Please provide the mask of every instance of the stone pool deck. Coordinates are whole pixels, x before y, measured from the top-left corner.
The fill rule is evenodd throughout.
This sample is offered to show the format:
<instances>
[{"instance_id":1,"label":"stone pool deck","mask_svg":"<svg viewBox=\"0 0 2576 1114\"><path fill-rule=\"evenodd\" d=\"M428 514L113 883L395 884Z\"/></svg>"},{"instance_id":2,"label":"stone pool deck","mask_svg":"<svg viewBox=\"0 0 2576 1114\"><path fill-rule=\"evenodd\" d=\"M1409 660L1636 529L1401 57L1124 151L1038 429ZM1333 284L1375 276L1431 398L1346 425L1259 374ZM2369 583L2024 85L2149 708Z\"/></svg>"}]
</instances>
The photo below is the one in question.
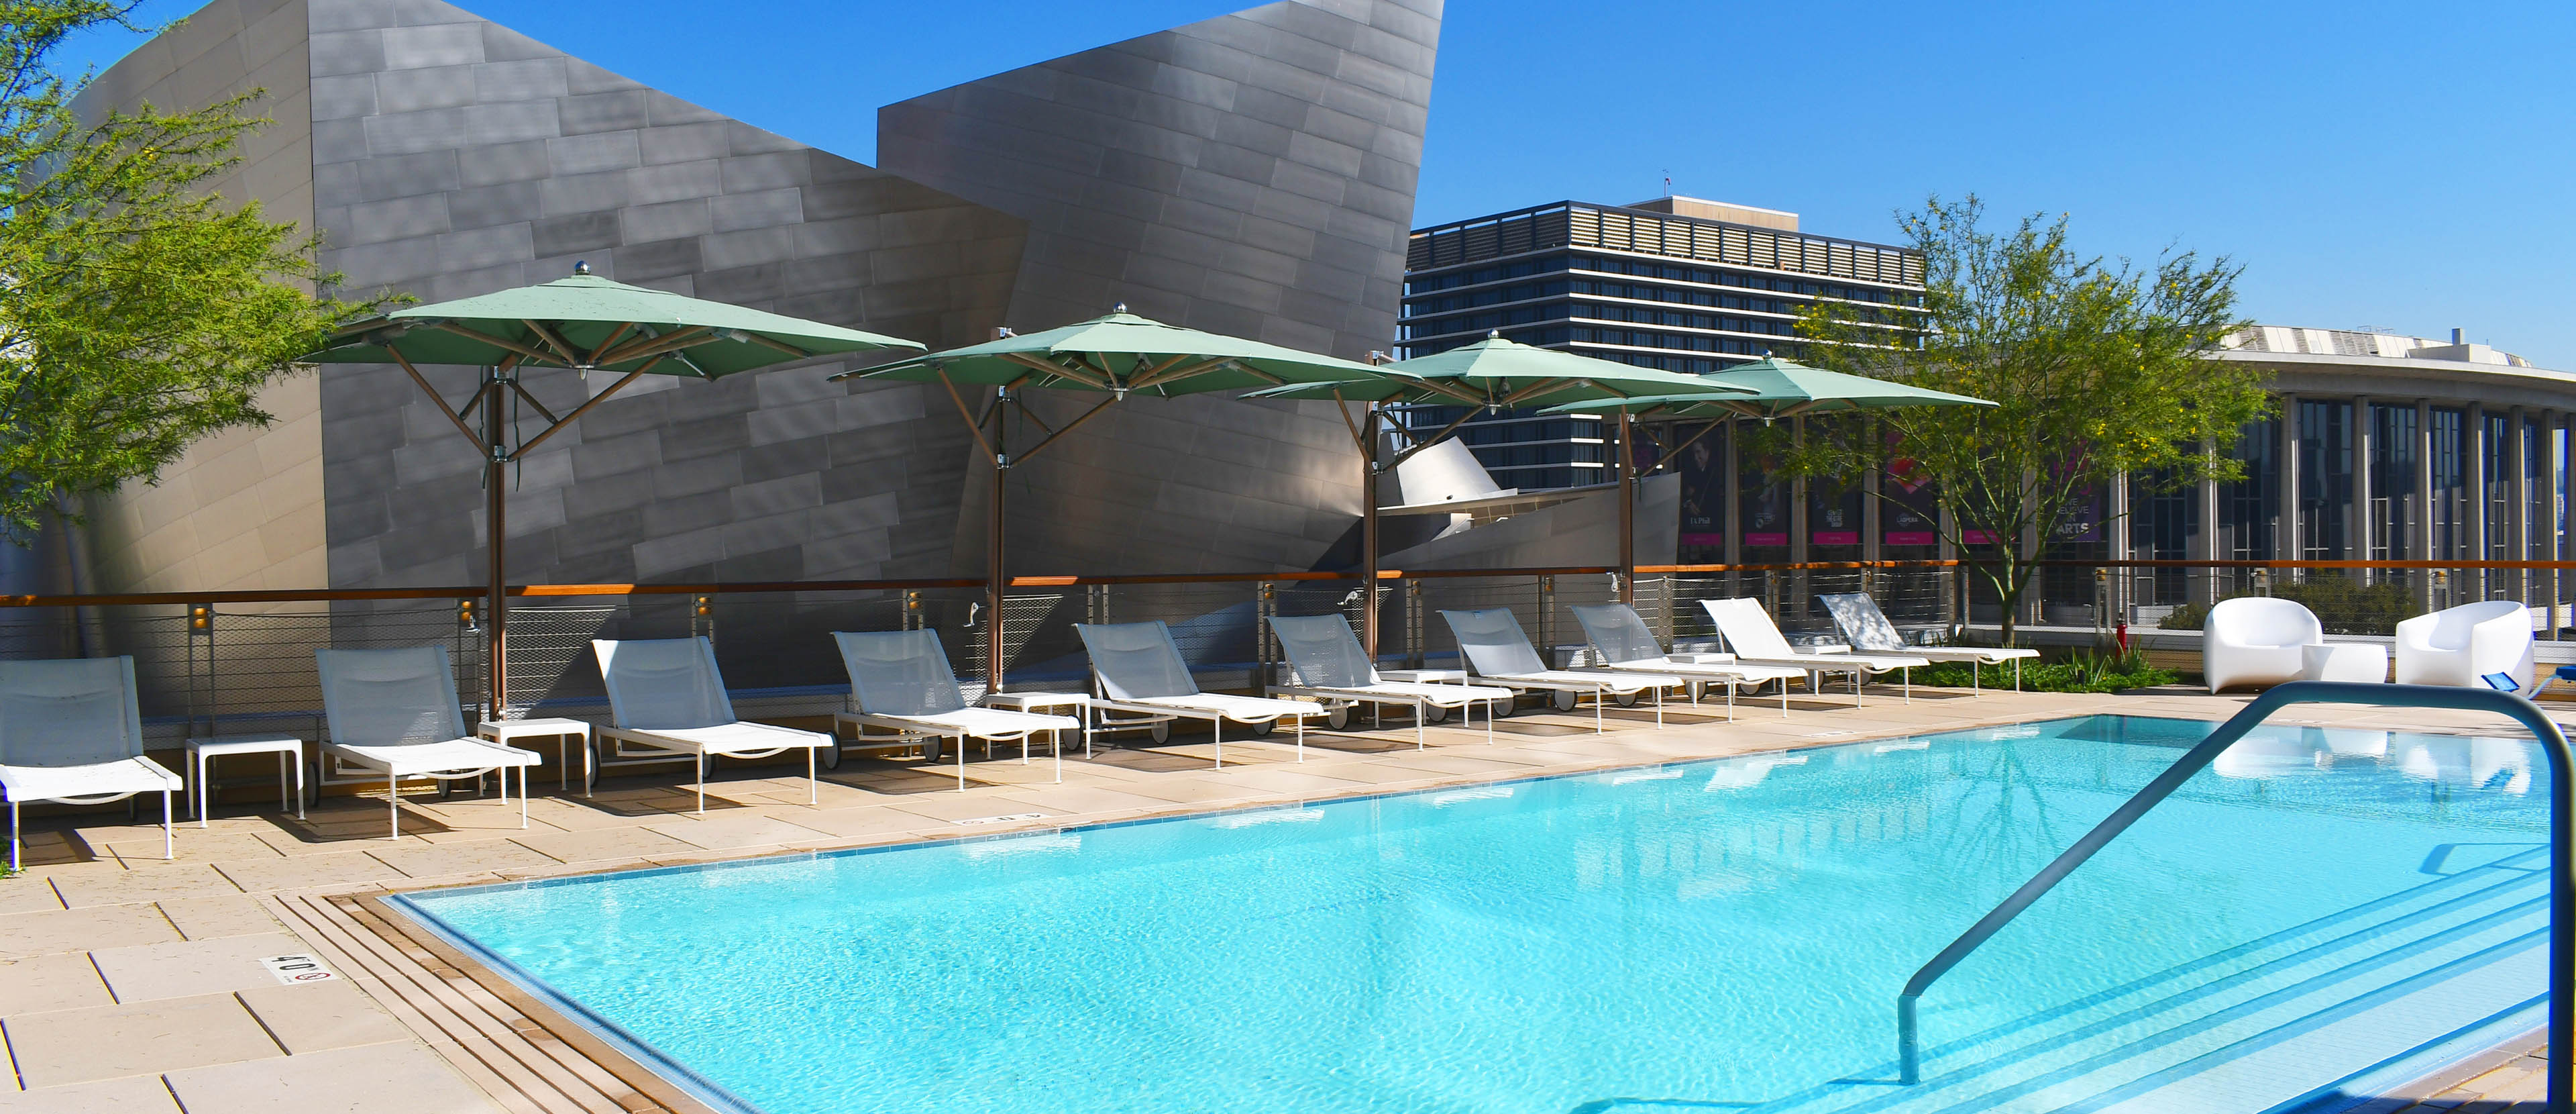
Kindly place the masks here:
<instances>
[{"instance_id":1,"label":"stone pool deck","mask_svg":"<svg viewBox=\"0 0 2576 1114\"><path fill-rule=\"evenodd\" d=\"M1481 726L1435 725L1422 752L1409 728L1309 734L1306 761L1296 764L1288 733L1226 745L1226 768L1212 769L1204 736L1149 749L1070 750L1060 785L1043 755L1024 767L1013 756L971 760L962 794L950 766L850 756L824 777L819 807L808 807L802 770L729 764L710 779L706 814L697 816L685 764L603 779L592 798L554 788L550 750L523 831L515 802L405 795L402 839L386 840L383 796L329 799L297 822L248 789L205 829L181 827L175 861L164 861L158 824L124 824L122 807L28 820L25 874L0 880L0 1028L12 1070L0 1092L0 1112L247 1114L254 1112L617 1114L704 1109L445 950L385 919L369 898L385 892L1119 820L1657 763L2100 712L2224 719L2246 699L2163 691L2106 696L1917 689L1911 703L1875 686L1863 708L1840 696L1741 705L1731 725L1712 708L1673 707L1661 731L1647 709L1613 710L1609 734L1594 735L1591 715L1525 712L1499 722L1490 747ZM2383 710L2317 706L2277 722L2395 727ZM2504 722L2473 714L2407 710L2407 730L2496 731ZM259 960L314 955L337 977L286 985Z\"/></svg>"}]
</instances>

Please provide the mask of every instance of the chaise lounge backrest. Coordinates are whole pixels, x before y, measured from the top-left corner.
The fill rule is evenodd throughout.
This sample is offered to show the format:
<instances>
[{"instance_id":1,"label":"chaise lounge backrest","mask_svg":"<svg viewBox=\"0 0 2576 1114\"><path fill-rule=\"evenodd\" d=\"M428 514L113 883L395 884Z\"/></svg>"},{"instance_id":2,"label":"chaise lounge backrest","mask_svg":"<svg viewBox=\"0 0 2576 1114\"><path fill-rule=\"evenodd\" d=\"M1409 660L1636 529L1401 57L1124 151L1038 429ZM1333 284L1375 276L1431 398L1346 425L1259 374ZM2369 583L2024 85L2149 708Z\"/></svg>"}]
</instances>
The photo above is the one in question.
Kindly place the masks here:
<instances>
[{"instance_id":1,"label":"chaise lounge backrest","mask_svg":"<svg viewBox=\"0 0 2576 1114\"><path fill-rule=\"evenodd\" d=\"M443 742L467 736L447 647L441 644L388 649L316 649L316 657L331 742L345 745L388 746Z\"/></svg>"},{"instance_id":2,"label":"chaise lounge backrest","mask_svg":"<svg viewBox=\"0 0 2576 1114\"><path fill-rule=\"evenodd\" d=\"M616 726L636 730L679 730L717 726L738 722L715 662L711 642L702 636L679 639L639 640L593 640Z\"/></svg>"},{"instance_id":3,"label":"chaise lounge backrest","mask_svg":"<svg viewBox=\"0 0 2576 1114\"><path fill-rule=\"evenodd\" d=\"M1760 600L1747 598L1701 600L1730 650L1742 657L1775 659L1800 656L1779 631Z\"/></svg>"},{"instance_id":4,"label":"chaise lounge backrest","mask_svg":"<svg viewBox=\"0 0 2576 1114\"><path fill-rule=\"evenodd\" d=\"M1159 620L1142 623L1114 624L1075 624L1104 695L1112 699L1145 699L1195 696L1200 692L1165 623Z\"/></svg>"},{"instance_id":5,"label":"chaise lounge backrest","mask_svg":"<svg viewBox=\"0 0 2576 1114\"><path fill-rule=\"evenodd\" d=\"M1630 605L1613 603L1596 605L1577 605L1571 609L1591 644L1608 664L1664 663L1664 651L1651 631Z\"/></svg>"},{"instance_id":6,"label":"chaise lounge backrest","mask_svg":"<svg viewBox=\"0 0 2576 1114\"><path fill-rule=\"evenodd\" d=\"M873 715L908 716L936 715L964 710L967 706L941 641L932 630L869 632L833 632L861 711Z\"/></svg>"},{"instance_id":7,"label":"chaise lounge backrest","mask_svg":"<svg viewBox=\"0 0 2576 1114\"><path fill-rule=\"evenodd\" d=\"M1511 611L1505 608L1467 610L1441 610L1441 614L1477 675L1504 676L1547 672L1547 668Z\"/></svg>"},{"instance_id":8,"label":"chaise lounge backrest","mask_svg":"<svg viewBox=\"0 0 2576 1114\"><path fill-rule=\"evenodd\" d=\"M27 767L87 766L139 757L144 753L131 657L0 662L0 765Z\"/></svg>"},{"instance_id":9,"label":"chaise lounge backrest","mask_svg":"<svg viewBox=\"0 0 2576 1114\"><path fill-rule=\"evenodd\" d=\"M1856 650L1866 652L1900 652L1908 649L1902 635L1869 594L1855 593L1821 593L1816 597L1825 607L1846 641Z\"/></svg>"},{"instance_id":10,"label":"chaise lounge backrest","mask_svg":"<svg viewBox=\"0 0 2576 1114\"><path fill-rule=\"evenodd\" d=\"M1345 618L1336 614L1310 616L1273 616L1270 627L1284 649L1297 678L1305 684L1323 688L1365 688L1379 683L1380 678Z\"/></svg>"}]
</instances>

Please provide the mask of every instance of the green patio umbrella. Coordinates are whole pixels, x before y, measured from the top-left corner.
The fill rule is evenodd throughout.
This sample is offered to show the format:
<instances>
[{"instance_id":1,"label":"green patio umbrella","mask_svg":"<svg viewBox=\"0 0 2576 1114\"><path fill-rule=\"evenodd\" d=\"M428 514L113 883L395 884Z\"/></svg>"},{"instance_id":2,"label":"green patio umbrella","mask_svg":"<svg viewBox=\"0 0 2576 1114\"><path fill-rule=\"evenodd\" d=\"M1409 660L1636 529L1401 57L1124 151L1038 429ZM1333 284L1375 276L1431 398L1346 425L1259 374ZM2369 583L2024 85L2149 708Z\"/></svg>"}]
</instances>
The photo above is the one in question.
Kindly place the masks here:
<instances>
[{"instance_id":1,"label":"green patio umbrella","mask_svg":"<svg viewBox=\"0 0 2576 1114\"><path fill-rule=\"evenodd\" d=\"M897 348L920 350L912 341L614 282L590 274L586 264L576 264L573 275L551 282L369 316L334 330L307 363L390 363L401 367L485 460L488 519L488 664L493 716L505 706L505 492L500 471L646 373L708 379L821 356ZM521 386L519 372L532 367L619 373L620 379L560 417ZM426 363L481 367L481 382L461 409L440 396L418 369ZM526 404L548 423L541 431L511 447L503 402L506 395ZM467 424L480 407L482 431Z\"/></svg>"},{"instance_id":2,"label":"green patio umbrella","mask_svg":"<svg viewBox=\"0 0 2576 1114\"><path fill-rule=\"evenodd\" d=\"M1567 403L1546 408L1545 413L1585 413L1617 408L1624 424L1632 419L1675 419L1733 417L1758 418L1767 425L1777 420L1815 414L1918 406L1995 405L1985 400L1816 368L1783 358L1769 357L1696 378L1702 384L1746 392L1732 395L1684 394L1642 396L1619 400L1592 400ZM1661 468L1718 425L1713 422L1667 451L1655 466Z\"/></svg>"},{"instance_id":3,"label":"green patio umbrella","mask_svg":"<svg viewBox=\"0 0 2576 1114\"><path fill-rule=\"evenodd\" d=\"M1002 604L1005 585L1004 481L1009 471L1112 404L1134 395L1165 397L1306 383L1370 380L1379 377L1368 365L1229 336L1169 325L1131 314L1122 303L1109 315L1024 336L1005 329L992 341L833 376L941 383L995 470L988 530L987 691L1003 690L1005 636ZM1100 402L1015 454L1006 442L1005 412L1026 388L1078 389L1107 395ZM969 407L960 386L997 388L995 401L979 416ZM1023 419L1035 420L1021 404Z\"/></svg>"},{"instance_id":4,"label":"green patio umbrella","mask_svg":"<svg viewBox=\"0 0 2576 1114\"><path fill-rule=\"evenodd\" d=\"M1436 443L1478 413L1598 400L1614 408L1619 400L1641 395L1668 396L1689 392L1701 397L1741 393L1743 389L1709 385L1695 376L1651 369L1503 339L1497 330L1483 340L1437 353L1379 366L1383 378L1364 385L1329 384L1290 386L1255 392L1247 397L1314 399L1368 403L1366 424L1346 422L1366 467L1362 544L1364 582L1374 585L1377 577L1377 492L1379 475ZM1381 404L1453 405L1467 408L1459 418L1424 438L1405 431L1412 444L1384 463L1378 462L1372 444ZM1628 430L1623 420L1619 440L1621 596L1633 602L1633 507ZM1376 650L1376 608L1366 608L1362 642L1373 656Z\"/></svg>"}]
</instances>

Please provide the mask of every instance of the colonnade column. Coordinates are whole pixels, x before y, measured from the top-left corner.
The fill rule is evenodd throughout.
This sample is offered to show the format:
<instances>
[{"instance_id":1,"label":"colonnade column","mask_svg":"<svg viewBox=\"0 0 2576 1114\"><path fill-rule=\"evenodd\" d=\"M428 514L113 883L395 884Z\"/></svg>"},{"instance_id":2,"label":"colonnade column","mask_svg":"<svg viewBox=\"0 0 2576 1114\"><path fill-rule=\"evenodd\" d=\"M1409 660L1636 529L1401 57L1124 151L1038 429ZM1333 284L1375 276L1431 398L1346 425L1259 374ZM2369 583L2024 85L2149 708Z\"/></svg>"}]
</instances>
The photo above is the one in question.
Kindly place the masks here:
<instances>
[{"instance_id":1,"label":"colonnade column","mask_svg":"<svg viewBox=\"0 0 2576 1114\"><path fill-rule=\"evenodd\" d=\"M1714 519L1724 524L1724 543L1722 560L1730 569L1724 591L1730 597L1743 595L1739 575L1731 570L1742 562L1743 504L1741 482L1742 441L1738 435L1739 421L1730 415L1724 421L1724 428L1715 434L1724 438L1722 467L1724 499L1723 516Z\"/></svg>"},{"instance_id":2,"label":"colonnade column","mask_svg":"<svg viewBox=\"0 0 2576 1114\"><path fill-rule=\"evenodd\" d=\"M2433 560L2433 527L2436 499L2433 487L2431 409L2429 400L2419 398L2415 404L2416 422L2415 464L2416 473L2417 513L2415 518L2413 555L2418 559ZM2428 569L2413 574L2418 607L2428 611L2432 602L2431 586L2432 578Z\"/></svg>"},{"instance_id":3,"label":"colonnade column","mask_svg":"<svg viewBox=\"0 0 2576 1114\"><path fill-rule=\"evenodd\" d=\"M2461 555L2462 560L2480 560L2486 554L2488 506L2485 469L2486 448L2486 425L2483 404L2471 403L2466 409L2463 425L2463 469L2466 482L2465 537ZM2483 570L2460 570L2452 604L2485 598Z\"/></svg>"},{"instance_id":4,"label":"colonnade column","mask_svg":"<svg viewBox=\"0 0 2576 1114\"><path fill-rule=\"evenodd\" d=\"M2275 520L2273 554L2275 560L2295 560L2304 556L2300 528L2300 418L2297 394L2285 393L2280 396L2281 414L2278 451L2279 469L2279 509ZM2295 570L2281 570L2280 574L2294 578Z\"/></svg>"},{"instance_id":5,"label":"colonnade column","mask_svg":"<svg viewBox=\"0 0 2576 1114\"><path fill-rule=\"evenodd\" d=\"M2188 555L2192 560L2213 561L2219 558L2218 540L2221 527L2219 485L2215 480L2205 479L2200 481L2194 494L2198 509L2199 529L2189 537ZM2217 578L2215 569L2202 569L2188 581L2187 591L2190 601L2205 606L2215 604L2217 597ZM2215 441L2203 443L2202 450L2205 456L2216 455ZM2261 477L2248 474L2246 482L2259 482Z\"/></svg>"},{"instance_id":6,"label":"colonnade column","mask_svg":"<svg viewBox=\"0 0 2576 1114\"><path fill-rule=\"evenodd\" d=\"M2371 474L2371 451L2375 434L2370 397L2361 394L2352 400L2351 472L2352 490L2348 503L2344 555L2346 559L2368 560L2375 556L2373 549ZM2366 584L2376 579L2369 569L2360 569L2357 579Z\"/></svg>"},{"instance_id":7,"label":"colonnade column","mask_svg":"<svg viewBox=\"0 0 2576 1114\"><path fill-rule=\"evenodd\" d=\"M2529 559L2528 530L2529 509L2528 456L2529 433L2525 408L2516 405L2508 414L2509 435L2506 465L2509 475L2507 489L2510 502L2506 518L2506 537L2499 554L2506 559L2520 561ZM2530 598L2528 569L2516 569L2496 578L2501 583L2511 585L2517 600L2528 603Z\"/></svg>"}]
</instances>

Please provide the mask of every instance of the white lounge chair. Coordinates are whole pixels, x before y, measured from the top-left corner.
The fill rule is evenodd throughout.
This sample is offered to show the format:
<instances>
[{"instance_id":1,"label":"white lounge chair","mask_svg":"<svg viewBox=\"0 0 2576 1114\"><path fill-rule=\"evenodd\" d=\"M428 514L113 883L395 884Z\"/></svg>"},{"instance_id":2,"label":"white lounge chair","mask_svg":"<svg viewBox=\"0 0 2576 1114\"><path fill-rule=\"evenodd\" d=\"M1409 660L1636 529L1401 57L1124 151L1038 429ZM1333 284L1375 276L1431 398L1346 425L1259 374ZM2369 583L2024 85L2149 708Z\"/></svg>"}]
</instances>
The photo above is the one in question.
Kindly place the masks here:
<instances>
[{"instance_id":1,"label":"white lounge chair","mask_svg":"<svg viewBox=\"0 0 2576 1114\"><path fill-rule=\"evenodd\" d=\"M1861 703L1864 676L1901 670L1905 697L1910 703L1910 668L1929 665L1928 659L1914 654L1801 653L1794 649L1776 627L1761 600L1746 598L1700 600L1739 663L1794 667L1809 672L1811 689L1821 691L1820 676L1847 672L1852 678L1856 707Z\"/></svg>"},{"instance_id":2,"label":"white lounge chair","mask_svg":"<svg viewBox=\"0 0 2576 1114\"><path fill-rule=\"evenodd\" d=\"M2394 676L2396 683L2456 686L2477 686L2484 676L2502 673L2513 679L2517 691L2531 689L2536 655L2529 607L2510 601L2481 601L2405 620L2395 626Z\"/></svg>"},{"instance_id":3,"label":"white lounge chair","mask_svg":"<svg viewBox=\"0 0 2576 1114\"><path fill-rule=\"evenodd\" d=\"M702 636L682 639L646 640L594 640L593 644L611 704L614 725L597 729L597 738L612 750L598 762L601 767L695 761L698 812L704 813L706 769L709 757L765 758L801 748L808 752L809 804L818 803L817 752L837 746L832 735L740 720L735 715L714 658L711 641Z\"/></svg>"},{"instance_id":4,"label":"white lounge chair","mask_svg":"<svg viewBox=\"0 0 2576 1114\"><path fill-rule=\"evenodd\" d=\"M1316 697L1328 701L1330 727L1343 727L1350 704L1367 703L1375 710L1391 704L1412 708L1417 729L1417 750L1426 749L1428 713L1431 708L1458 709L1471 723L1474 704L1486 705L1488 744L1493 742L1494 703L1511 701L1515 694L1509 689L1467 685L1384 681L1379 674L1344 617L1332 614L1313 616L1273 616L1269 627L1286 652L1293 684L1271 687L1272 692Z\"/></svg>"},{"instance_id":5,"label":"white lounge chair","mask_svg":"<svg viewBox=\"0 0 2576 1114\"><path fill-rule=\"evenodd\" d=\"M1075 624L1085 646L1097 693L1087 710L1136 713L1144 718L1094 722L1090 730L1146 729L1158 742L1168 737L1170 721L1176 717L1208 721L1215 744L1215 765L1222 769L1222 722L1231 720L1268 729L1284 718L1295 721L1297 761L1302 762L1305 717L1327 714L1328 708L1313 702L1202 692L1197 686L1165 623L1157 621L1125 624Z\"/></svg>"},{"instance_id":6,"label":"white lounge chair","mask_svg":"<svg viewBox=\"0 0 2576 1114\"><path fill-rule=\"evenodd\" d=\"M2270 685L2302 679L2305 670L2304 647L2324 644L2322 625L2309 610L2295 601L2268 597L2237 597L2217 602L2205 616L2203 631L2204 684L2212 694L2237 684Z\"/></svg>"},{"instance_id":7,"label":"white lounge chair","mask_svg":"<svg viewBox=\"0 0 2576 1114\"><path fill-rule=\"evenodd\" d=\"M11 821L10 868L20 869L20 811L23 803L50 802L81 805L107 803L149 792L161 792L164 802L165 860L174 856L171 794L183 787L182 779L145 756L131 657L0 662L0 792L8 801Z\"/></svg>"},{"instance_id":8,"label":"white lounge chair","mask_svg":"<svg viewBox=\"0 0 2576 1114\"><path fill-rule=\"evenodd\" d=\"M1657 727L1663 726L1663 692L1687 683L1683 678L1665 673L1615 673L1548 669L1509 608L1443 610L1439 612L1455 637L1472 675L1520 692L1539 691L1566 693L1578 701L1586 694L1593 698L1597 734L1606 732L1602 701L1607 698L1653 692Z\"/></svg>"},{"instance_id":9,"label":"white lounge chair","mask_svg":"<svg viewBox=\"0 0 2576 1114\"><path fill-rule=\"evenodd\" d=\"M1788 715L1788 681L1806 676L1803 671L1785 667L1748 664L1732 660L1733 655L1703 655L1691 661L1676 661L1667 656L1649 628L1631 606L1624 604L1578 605L1571 608L1603 670L1615 672L1670 674L1684 679L1696 704L1702 684L1714 684L1725 688L1729 722L1733 720L1737 687L1780 681L1782 715Z\"/></svg>"},{"instance_id":10,"label":"white lounge chair","mask_svg":"<svg viewBox=\"0 0 2576 1114\"><path fill-rule=\"evenodd\" d=\"M836 727L844 722L861 729L875 727L898 732L893 745L904 746L921 737L956 740L958 790L966 790L965 743L967 738L1021 743L1023 765L1029 760L1030 738L1043 731L1049 735L1055 763L1055 782L1062 782L1060 730L1083 728L1081 721L1068 717L972 706L965 701L941 643L933 630L834 633L859 711L835 712ZM860 746L884 746L863 737Z\"/></svg>"},{"instance_id":11,"label":"white lounge chair","mask_svg":"<svg viewBox=\"0 0 2576 1114\"><path fill-rule=\"evenodd\" d=\"M472 736L466 729L447 648L440 643L416 647L366 650L316 649L316 657L328 731L322 753L332 761L319 780L322 785L364 783L381 776L387 787L390 838L399 839L399 782L406 777L424 777L446 782L500 771L501 805L509 800L508 769L520 769L522 828L527 826L528 767L541 763L542 755ZM345 771L350 765L375 776L355 776Z\"/></svg>"},{"instance_id":12,"label":"white lounge chair","mask_svg":"<svg viewBox=\"0 0 2576 1114\"><path fill-rule=\"evenodd\" d=\"M1898 631L1871 597L1864 593L1826 593L1818 596L1852 650L1865 653L1900 654L1924 658L1931 662L1965 662L1979 666L2013 661L2015 691L2021 688L2021 661L2039 658L2037 650L2025 649L1968 647L1924 647L1907 645ZM1981 689L1980 670L1971 670L1972 692Z\"/></svg>"}]
</instances>

